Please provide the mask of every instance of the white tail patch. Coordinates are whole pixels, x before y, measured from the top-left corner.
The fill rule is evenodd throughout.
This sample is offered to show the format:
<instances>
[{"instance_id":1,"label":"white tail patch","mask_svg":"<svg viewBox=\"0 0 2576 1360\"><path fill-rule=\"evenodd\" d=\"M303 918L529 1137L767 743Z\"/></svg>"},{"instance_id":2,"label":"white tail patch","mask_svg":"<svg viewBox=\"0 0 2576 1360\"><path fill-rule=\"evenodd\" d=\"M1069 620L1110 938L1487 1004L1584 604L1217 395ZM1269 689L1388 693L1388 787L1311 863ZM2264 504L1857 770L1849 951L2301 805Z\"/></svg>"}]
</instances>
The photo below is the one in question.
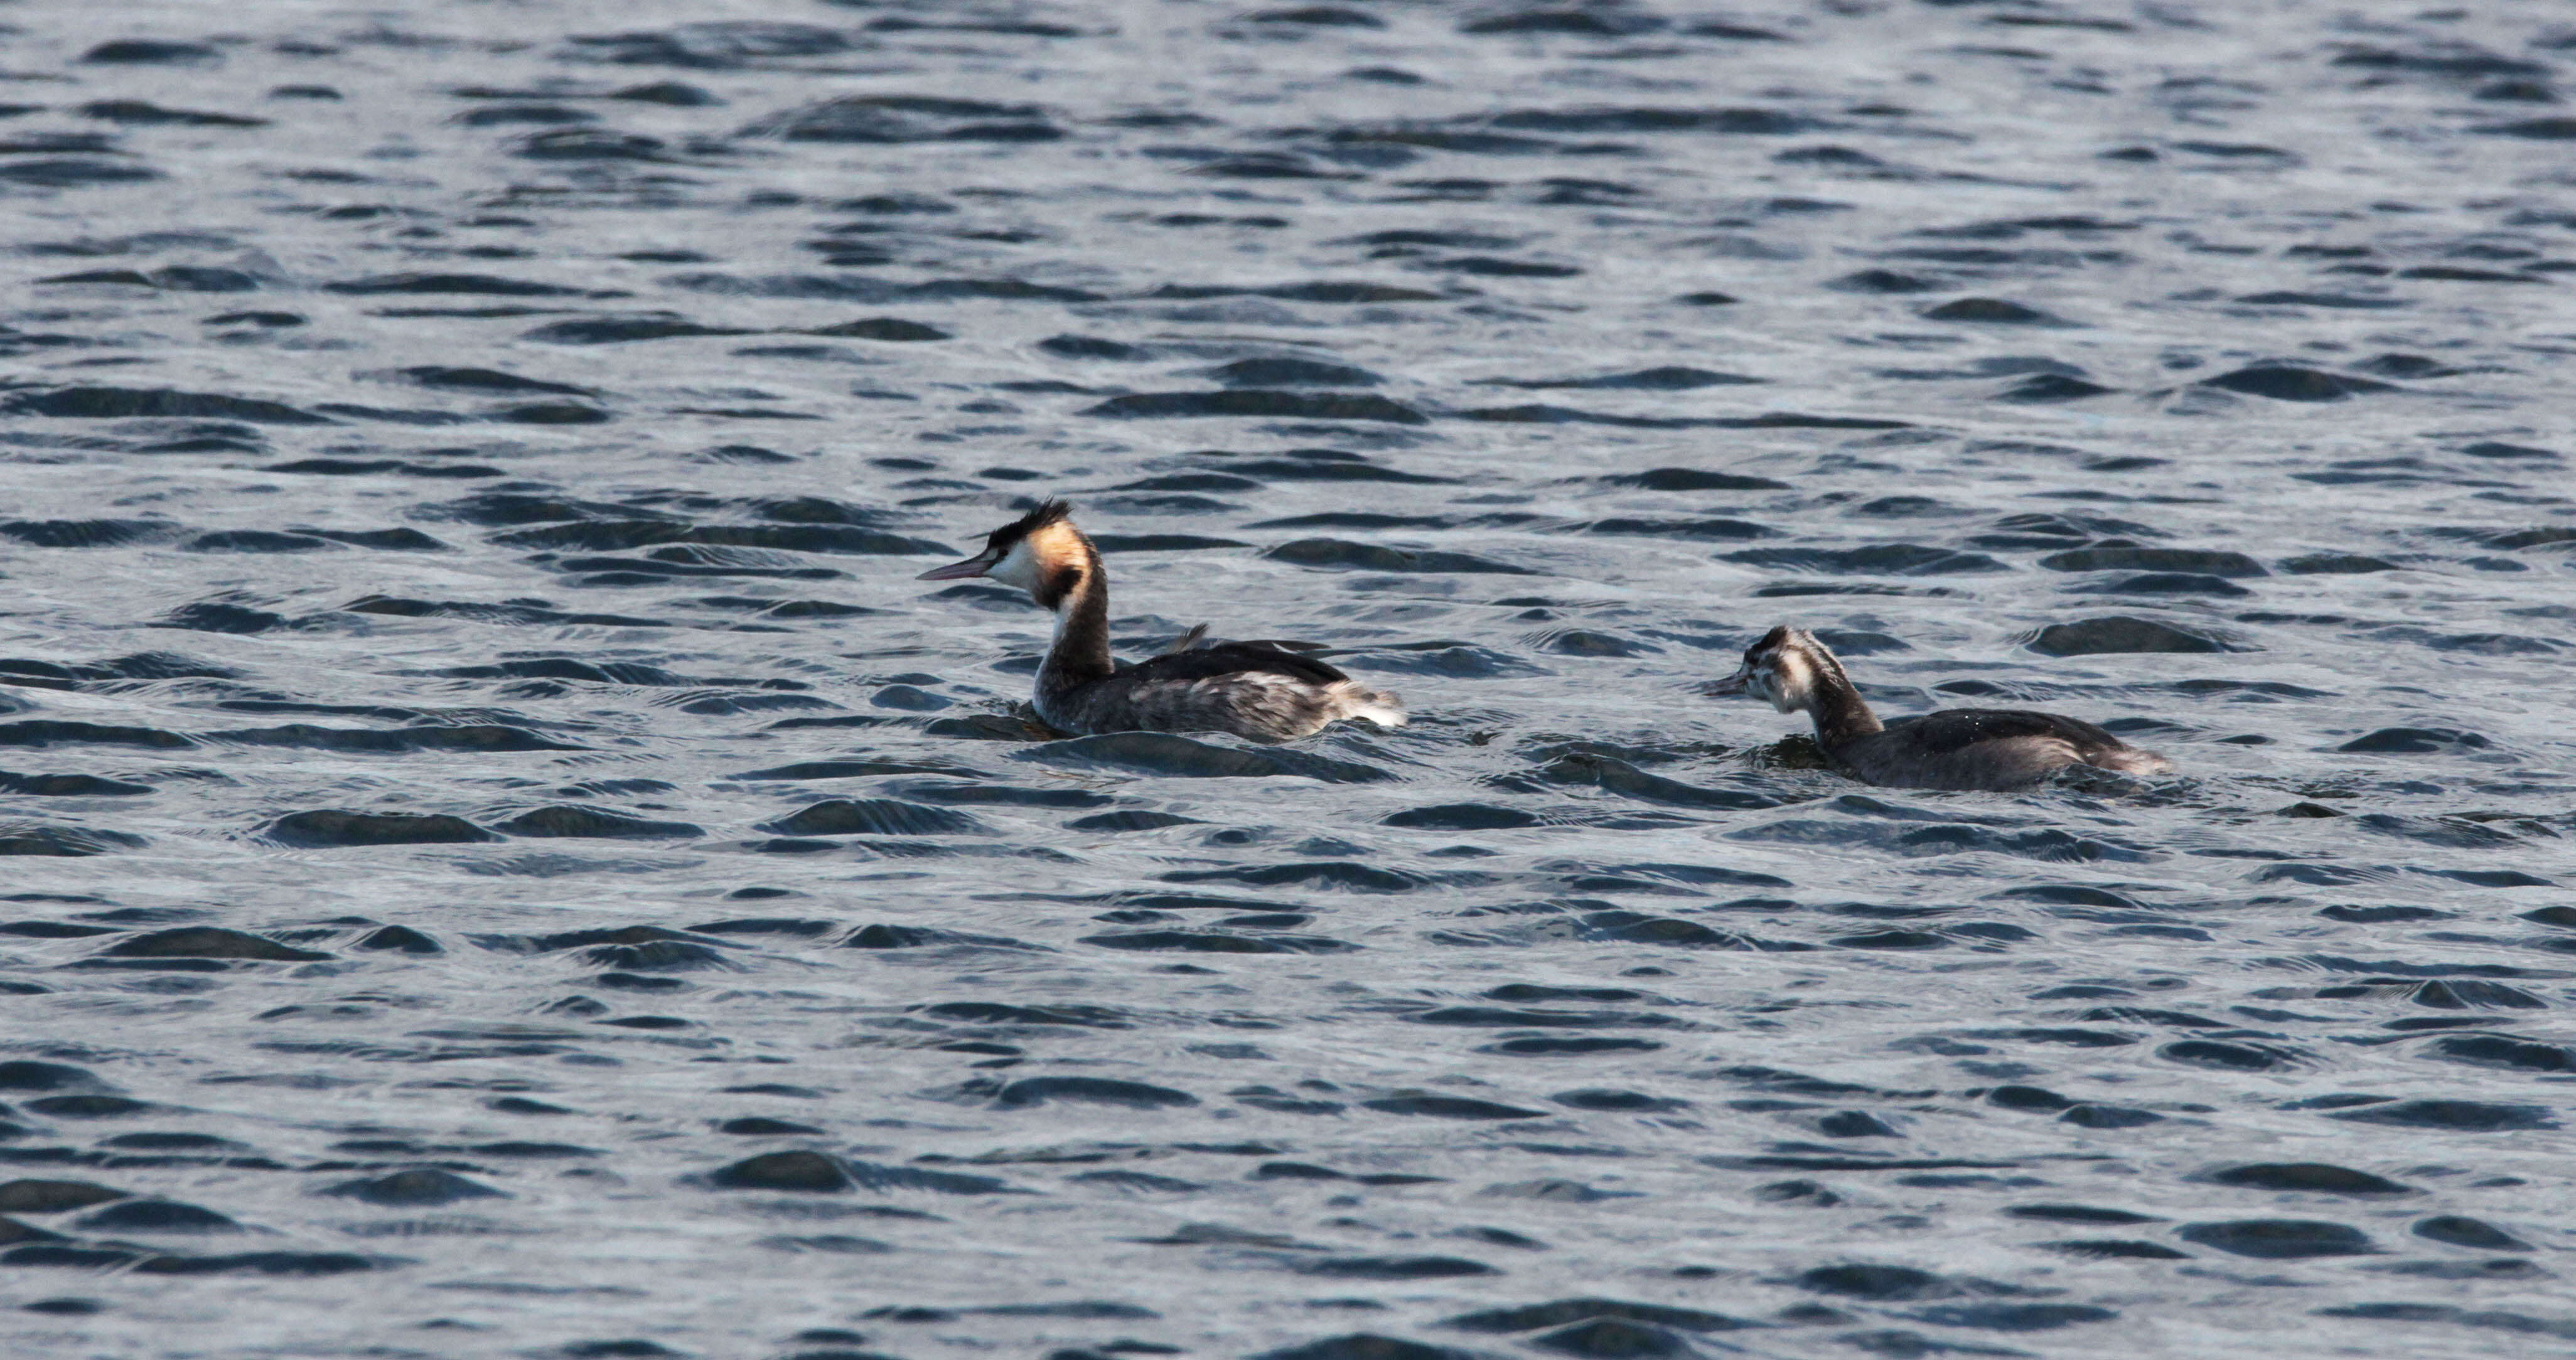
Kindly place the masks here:
<instances>
[{"instance_id":1,"label":"white tail patch","mask_svg":"<svg viewBox=\"0 0 2576 1360\"><path fill-rule=\"evenodd\" d=\"M2156 753L2133 748L2096 752L2087 762L2097 767L2140 776L2175 774L2177 768L2172 761Z\"/></svg>"},{"instance_id":2,"label":"white tail patch","mask_svg":"<svg viewBox=\"0 0 2576 1360\"><path fill-rule=\"evenodd\" d=\"M1399 696L1390 692L1373 690L1353 681L1343 681L1332 685L1327 692L1333 700L1337 718L1364 718L1383 727L1393 728L1407 725L1408 715Z\"/></svg>"}]
</instances>

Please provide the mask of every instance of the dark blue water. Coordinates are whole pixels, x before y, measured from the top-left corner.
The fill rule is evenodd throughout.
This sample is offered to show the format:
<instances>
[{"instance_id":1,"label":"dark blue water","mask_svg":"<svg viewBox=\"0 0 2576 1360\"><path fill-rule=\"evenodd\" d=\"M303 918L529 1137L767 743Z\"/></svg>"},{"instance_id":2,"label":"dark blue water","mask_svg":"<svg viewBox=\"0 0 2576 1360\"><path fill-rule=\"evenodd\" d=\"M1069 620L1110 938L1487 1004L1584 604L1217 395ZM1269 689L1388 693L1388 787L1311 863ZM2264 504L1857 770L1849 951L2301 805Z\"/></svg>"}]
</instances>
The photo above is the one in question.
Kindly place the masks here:
<instances>
[{"instance_id":1,"label":"dark blue water","mask_svg":"<svg viewBox=\"0 0 2576 1360\"><path fill-rule=\"evenodd\" d=\"M2549 5L1242 3L51 4L0 13L0 193L6 194L0 601L0 1350L23 1356L1258 1356L2538 1355L2574 1342L2565 1115L2576 1065L2570 478L2576 27ZM1068 495L1107 551L1121 649L1142 655L1190 626L1312 643L1418 715L1274 750L1177 737L1047 740L1023 705L1048 618L1000 589L914 582L1040 495ZM1775 623L1818 629L1884 712L2033 705L2104 723L2186 774L1998 795L1869 790L1828 771L1788 717L1698 692Z\"/></svg>"}]
</instances>

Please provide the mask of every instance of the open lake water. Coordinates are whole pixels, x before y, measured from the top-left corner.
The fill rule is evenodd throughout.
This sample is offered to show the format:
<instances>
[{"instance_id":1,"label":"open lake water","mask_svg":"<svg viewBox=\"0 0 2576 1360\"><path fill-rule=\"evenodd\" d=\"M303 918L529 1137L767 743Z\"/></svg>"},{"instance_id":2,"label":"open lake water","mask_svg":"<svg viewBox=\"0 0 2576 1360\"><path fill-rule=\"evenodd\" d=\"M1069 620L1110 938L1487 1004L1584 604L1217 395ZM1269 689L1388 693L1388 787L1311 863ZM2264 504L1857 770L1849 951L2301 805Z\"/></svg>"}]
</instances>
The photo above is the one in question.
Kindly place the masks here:
<instances>
[{"instance_id":1,"label":"open lake water","mask_svg":"<svg viewBox=\"0 0 2576 1360\"><path fill-rule=\"evenodd\" d=\"M2572 725L2576 10L2538 3L1387 0L746 0L397 4L25 0L2 8L0 561L0 1350L17 1357L1147 1357L2540 1355L2576 1348L2567 1112L2576 1077L2576 732ZM912 579L1057 493L1106 550L1121 651L1142 656L1192 625L1312 645L1416 714L1279 748L1160 734L1049 740L1023 706L1049 618L1003 588ZM1816 628L1889 716L1957 704L2049 708L2173 757L2174 780L2073 779L2017 795L1871 790L1825 769L1794 718L1699 692L1775 623Z\"/></svg>"}]
</instances>

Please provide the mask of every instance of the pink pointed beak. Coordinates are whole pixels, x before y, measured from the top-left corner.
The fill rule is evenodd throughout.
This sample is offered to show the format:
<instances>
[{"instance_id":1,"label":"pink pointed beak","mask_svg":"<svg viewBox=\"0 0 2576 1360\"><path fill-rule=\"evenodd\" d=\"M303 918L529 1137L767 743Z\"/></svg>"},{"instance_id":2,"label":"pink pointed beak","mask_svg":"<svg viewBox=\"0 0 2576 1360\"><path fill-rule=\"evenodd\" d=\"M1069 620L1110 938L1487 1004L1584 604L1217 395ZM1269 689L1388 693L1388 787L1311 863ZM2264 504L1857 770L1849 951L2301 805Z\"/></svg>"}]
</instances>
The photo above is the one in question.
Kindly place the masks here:
<instances>
[{"instance_id":1,"label":"pink pointed beak","mask_svg":"<svg viewBox=\"0 0 2576 1360\"><path fill-rule=\"evenodd\" d=\"M921 573L916 579L924 581L951 580L984 577L994 561L989 555L980 554L968 559Z\"/></svg>"}]
</instances>

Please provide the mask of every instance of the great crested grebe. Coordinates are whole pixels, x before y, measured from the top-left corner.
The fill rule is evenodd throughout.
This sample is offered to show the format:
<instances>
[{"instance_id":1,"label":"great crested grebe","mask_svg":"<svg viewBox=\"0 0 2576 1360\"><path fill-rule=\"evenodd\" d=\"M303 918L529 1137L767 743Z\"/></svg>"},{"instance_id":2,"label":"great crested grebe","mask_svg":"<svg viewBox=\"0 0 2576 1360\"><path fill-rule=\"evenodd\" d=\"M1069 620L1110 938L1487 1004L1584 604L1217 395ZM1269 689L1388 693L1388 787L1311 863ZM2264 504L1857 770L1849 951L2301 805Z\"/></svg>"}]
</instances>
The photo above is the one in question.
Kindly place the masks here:
<instances>
[{"instance_id":1,"label":"great crested grebe","mask_svg":"<svg viewBox=\"0 0 2576 1360\"><path fill-rule=\"evenodd\" d=\"M1057 615L1053 643L1035 681L1034 705L1041 719L1056 729L1080 735L1124 731L1221 731L1268 743L1307 736L1338 720L1361 717L1388 728L1405 724L1407 715L1397 694L1365 686L1321 661L1256 641L1202 645L1203 624L1161 655L1123 668L1111 658L1105 575L1096 546L1071 522L1069 505L1053 499L991 533L982 553L920 575L921 581L988 577L1027 590L1034 601Z\"/></svg>"},{"instance_id":2,"label":"great crested grebe","mask_svg":"<svg viewBox=\"0 0 2576 1360\"><path fill-rule=\"evenodd\" d=\"M1808 631L1777 626L1745 652L1741 670L1712 687L1713 694L1746 694L1769 701L1782 713L1805 711L1811 715L1819 744L1838 765L1867 784L1943 790L2005 790L2031 785L2066 767L2081 764L2133 775L2169 775L2176 767L2163 756L2130 746L2099 726L2062 716L2023 710L1949 709L1881 724L1828 648Z\"/></svg>"}]
</instances>

